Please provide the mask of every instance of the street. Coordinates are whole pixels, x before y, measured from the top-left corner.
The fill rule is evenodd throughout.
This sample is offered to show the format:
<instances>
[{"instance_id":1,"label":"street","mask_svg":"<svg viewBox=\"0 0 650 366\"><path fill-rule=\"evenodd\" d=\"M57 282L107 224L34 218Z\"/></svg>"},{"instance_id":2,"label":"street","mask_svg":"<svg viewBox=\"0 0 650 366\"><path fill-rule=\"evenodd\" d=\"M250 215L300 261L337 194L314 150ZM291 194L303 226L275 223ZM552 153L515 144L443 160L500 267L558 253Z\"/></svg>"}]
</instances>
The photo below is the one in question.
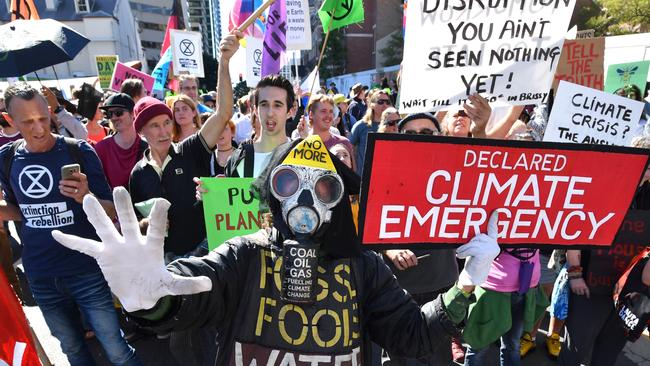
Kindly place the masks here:
<instances>
[{"instance_id":1,"label":"street","mask_svg":"<svg viewBox=\"0 0 650 366\"><path fill-rule=\"evenodd\" d=\"M29 320L53 365L60 366L70 365L61 351L58 340L51 336L38 307L23 307ZM143 362L147 365L173 366L177 365L168 349L168 340L159 340L154 336L149 336L132 342ZM650 341L646 334L635 343L628 343L619 358L615 366L650 365ZM558 364L548 357L545 350L544 338L541 333L537 340L537 349L527 356L521 364L525 366L548 366ZM98 355L97 363L101 366L110 365L101 355L101 348L95 338L88 342L94 355ZM485 366L498 366L498 350L495 346L491 348L493 363Z\"/></svg>"}]
</instances>

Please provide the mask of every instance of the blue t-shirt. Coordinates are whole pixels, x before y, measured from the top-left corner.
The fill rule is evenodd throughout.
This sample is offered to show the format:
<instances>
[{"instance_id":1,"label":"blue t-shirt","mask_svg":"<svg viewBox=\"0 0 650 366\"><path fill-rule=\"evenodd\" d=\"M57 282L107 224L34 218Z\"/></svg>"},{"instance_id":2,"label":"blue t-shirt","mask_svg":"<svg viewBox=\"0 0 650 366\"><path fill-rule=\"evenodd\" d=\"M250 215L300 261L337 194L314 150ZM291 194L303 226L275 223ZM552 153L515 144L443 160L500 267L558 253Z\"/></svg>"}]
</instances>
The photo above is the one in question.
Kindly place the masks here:
<instances>
[{"instance_id":1,"label":"blue t-shirt","mask_svg":"<svg viewBox=\"0 0 650 366\"><path fill-rule=\"evenodd\" d=\"M364 120L360 120L353 126L349 140L357 149L356 161L357 173L360 177L362 174L363 165L365 162L365 155L367 140L367 136L369 132L377 132L379 126L379 122L374 122L369 126Z\"/></svg>"},{"instance_id":2,"label":"blue t-shirt","mask_svg":"<svg viewBox=\"0 0 650 366\"><path fill-rule=\"evenodd\" d=\"M99 271L96 261L92 258L77 251L69 249L58 243L51 235L52 229L86 238L98 240L94 228L88 221L81 204L61 194L58 187L61 179L61 166L77 163L71 155L63 137L57 135L55 145L50 151L41 153L30 153L23 146L15 152L8 183L4 168L4 163L0 163L0 181L7 201L18 206L21 212L23 224L20 232L24 250L22 255L24 267L29 278L38 278L60 276L66 276ZM84 141L77 140L83 158L82 173L87 174L90 191L99 199L112 200L110 188L103 173L100 161L91 146ZM0 150L0 162L4 162L4 157L13 144L6 144ZM13 195L5 188L10 184Z\"/></svg>"}]
</instances>

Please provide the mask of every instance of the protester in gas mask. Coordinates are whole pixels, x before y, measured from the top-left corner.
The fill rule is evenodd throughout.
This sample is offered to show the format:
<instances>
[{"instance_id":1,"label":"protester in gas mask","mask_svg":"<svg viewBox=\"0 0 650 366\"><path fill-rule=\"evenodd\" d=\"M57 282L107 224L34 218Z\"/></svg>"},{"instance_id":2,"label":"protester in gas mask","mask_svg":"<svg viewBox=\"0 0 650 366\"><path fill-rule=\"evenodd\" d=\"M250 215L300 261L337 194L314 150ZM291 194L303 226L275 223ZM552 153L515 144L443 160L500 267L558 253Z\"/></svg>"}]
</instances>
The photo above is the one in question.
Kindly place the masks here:
<instances>
[{"instance_id":1,"label":"protester in gas mask","mask_svg":"<svg viewBox=\"0 0 650 366\"><path fill-rule=\"evenodd\" d=\"M350 362L369 365L371 339L390 351L406 356L421 357L435 352L440 344L449 344L448 337L457 333L471 302L473 288L485 280L492 261L498 253L496 215L489 220L488 235L480 234L457 250L459 257L468 259L458 284L421 308L403 291L379 256L373 252L362 250L351 217L349 200L342 198L358 192L360 181L354 172L328 152L317 135L306 140L291 142L278 147L271 158L271 162L254 183L255 190L272 215L272 226L254 234L231 239L203 258L178 259L165 269L162 252L168 202L161 199L154 204L147 236L140 235L128 192L118 187L114 195L124 238L118 233L93 197L86 197L84 207L103 242L97 242L53 231L53 236L65 245L93 256L97 259L112 289L124 307L139 323L159 332L195 328L210 324L219 329L216 341L220 346L215 365L265 363L272 358L305 362Z\"/></svg>"}]
</instances>

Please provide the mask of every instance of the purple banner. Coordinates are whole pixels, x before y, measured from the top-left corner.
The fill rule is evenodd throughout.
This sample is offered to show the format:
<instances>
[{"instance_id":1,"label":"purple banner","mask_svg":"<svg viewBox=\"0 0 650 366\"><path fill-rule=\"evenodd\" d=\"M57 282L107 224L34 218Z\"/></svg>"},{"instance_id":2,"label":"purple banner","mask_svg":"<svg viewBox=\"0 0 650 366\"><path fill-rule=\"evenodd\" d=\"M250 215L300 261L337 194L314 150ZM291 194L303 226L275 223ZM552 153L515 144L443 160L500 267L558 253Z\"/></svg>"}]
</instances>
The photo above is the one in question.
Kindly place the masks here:
<instances>
[{"instance_id":1,"label":"purple banner","mask_svg":"<svg viewBox=\"0 0 650 366\"><path fill-rule=\"evenodd\" d=\"M266 31L264 38L264 43L262 61L262 77L271 74L276 74L280 72L282 56L286 49L286 6L284 0L276 0L270 7L269 13L267 19Z\"/></svg>"}]
</instances>

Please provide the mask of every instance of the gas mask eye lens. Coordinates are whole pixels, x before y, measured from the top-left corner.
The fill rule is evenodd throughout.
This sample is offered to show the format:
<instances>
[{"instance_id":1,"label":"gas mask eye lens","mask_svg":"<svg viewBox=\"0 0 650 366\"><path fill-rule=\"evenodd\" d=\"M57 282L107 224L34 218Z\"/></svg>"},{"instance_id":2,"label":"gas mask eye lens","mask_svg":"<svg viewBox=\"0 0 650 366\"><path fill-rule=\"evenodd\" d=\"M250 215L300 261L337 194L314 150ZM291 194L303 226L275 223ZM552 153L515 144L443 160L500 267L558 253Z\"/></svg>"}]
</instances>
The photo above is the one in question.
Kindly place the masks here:
<instances>
[{"instance_id":1,"label":"gas mask eye lens","mask_svg":"<svg viewBox=\"0 0 650 366\"><path fill-rule=\"evenodd\" d=\"M281 169L274 173L272 183L272 187L277 195L284 198L292 196L298 190L299 186L299 179L297 174L293 171L289 169Z\"/></svg>"},{"instance_id":2,"label":"gas mask eye lens","mask_svg":"<svg viewBox=\"0 0 650 366\"><path fill-rule=\"evenodd\" d=\"M334 177L330 175L326 175L321 177L316 181L315 188L315 193L318 200L325 204L331 204L337 202L340 198L342 194L342 187L339 181Z\"/></svg>"}]
</instances>

